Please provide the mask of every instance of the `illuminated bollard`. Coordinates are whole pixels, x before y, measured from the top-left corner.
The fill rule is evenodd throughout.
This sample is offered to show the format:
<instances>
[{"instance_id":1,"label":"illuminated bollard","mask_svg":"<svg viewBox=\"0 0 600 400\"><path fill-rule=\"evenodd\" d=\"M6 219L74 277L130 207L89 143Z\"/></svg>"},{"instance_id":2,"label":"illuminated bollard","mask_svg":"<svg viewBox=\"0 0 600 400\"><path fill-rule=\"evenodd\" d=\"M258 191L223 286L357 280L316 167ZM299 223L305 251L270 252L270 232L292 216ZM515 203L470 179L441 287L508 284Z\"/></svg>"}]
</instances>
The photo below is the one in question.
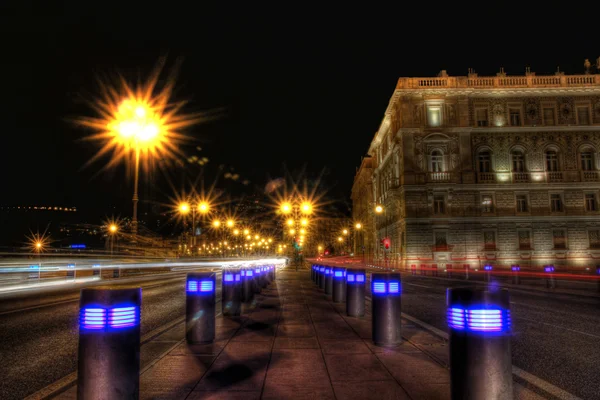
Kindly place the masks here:
<instances>
[{"instance_id":1,"label":"illuminated bollard","mask_svg":"<svg viewBox=\"0 0 600 400\"><path fill-rule=\"evenodd\" d=\"M518 265L513 265L511 266L512 276L512 283L515 284L520 284L520 266Z\"/></svg>"},{"instance_id":2,"label":"illuminated bollard","mask_svg":"<svg viewBox=\"0 0 600 400\"><path fill-rule=\"evenodd\" d=\"M254 297L253 280L253 269L241 269L242 291L242 301L245 303L250 303Z\"/></svg>"},{"instance_id":3,"label":"illuminated bollard","mask_svg":"<svg viewBox=\"0 0 600 400\"><path fill-rule=\"evenodd\" d=\"M223 271L222 284L222 312L223 316L239 316L241 313L242 289L241 274L239 269L232 269Z\"/></svg>"},{"instance_id":4,"label":"illuminated bollard","mask_svg":"<svg viewBox=\"0 0 600 400\"><path fill-rule=\"evenodd\" d=\"M600 265L596 266L597 284L597 291L600 292Z\"/></svg>"},{"instance_id":5,"label":"illuminated bollard","mask_svg":"<svg viewBox=\"0 0 600 400\"><path fill-rule=\"evenodd\" d=\"M485 265L484 267L485 275L484 280L485 278L485 282L491 282L491 272L493 269L494 268L490 265Z\"/></svg>"},{"instance_id":6,"label":"illuminated bollard","mask_svg":"<svg viewBox=\"0 0 600 400\"><path fill-rule=\"evenodd\" d=\"M325 268L324 266L320 266L319 269L319 288L323 290L325 289Z\"/></svg>"},{"instance_id":7,"label":"illuminated bollard","mask_svg":"<svg viewBox=\"0 0 600 400\"><path fill-rule=\"evenodd\" d=\"M346 276L346 282L347 286L346 291L346 311L348 316L353 317L363 317L365 314L365 295L366 271L363 269L359 269L355 270L348 270Z\"/></svg>"},{"instance_id":8,"label":"illuminated bollard","mask_svg":"<svg viewBox=\"0 0 600 400\"><path fill-rule=\"evenodd\" d=\"M257 294L261 293L261 288L260 275L261 271L259 267L254 267L253 270L254 271L253 278L253 289L255 294Z\"/></svg>"},{"instance_id":9,"label":"illuminated bollard","mask_svg":"<svg viewBox=\"0 0 600 400\"><path fill-rule=\"evenodd\" d=\"M77 399L139 399L140 349L140 309L142 294L141 288L114 289L98 287L82 289L80 298Z\"/></svg>"},{"instance_id":10,"label":"illuminated bollard","mask_svg":"<svg viewBox=\"0 0 600 400\"><path fill-rule=\"evenodd\" d=\"M507 290L494 290L465 288L447 289L447 317L449 328L449 340L451 387L451 399L489 399L506 400L513 399L511 350L510 337L511 328L509 294Z\"/></svg>"},{"instance_id":11,"label":"illuminated bollard","mask_svg":"<svg viewBox=\"0 0 600 400\"><path fill-rule=\"evenodd\" d=\"M325 286L324 290L326 295L329 296L332 294L333 286L333 278L332 280L333 272L333 268L331 267L325 267L324 278L325 276Z\"/></svg>"},{"instance_id":12,"label":"illuminated bollard","mask_svg":"<svg viewBox=\"0 0 600 400\"><path fill-rule=\"evenodd\" d=\"M311 279L314 283L315 279L315 267L317 267L313 264L311 267Z\"/></svg>"},{"instance_id":13,"label":"illuminated bollard","mask_svg":"<svg viewBox=\"0 0 600 400\"><path fill-rule=\"evenodd\" d=\"M260 266L259 269L259 280L258 280L260 288L262 289L266 288L267 284L266 277L265 268L264 266Z\"/></svg>"},{"instance_id":14,"label":"illuminated bollard","mask_svg":"<svg viewBox=\"0 0 600 400\"><path fill-rule=\"evenodd\" d=\"M214 272L196 272L187 274L186 285L186 339L188 343L193 344L212 343L215 338L215 326L216 280L216 276Z\"/></svg>"},{"instance_id":15,"label":"illuminated bollard","mask_svg":"<svg viewBox=\"0 0 600 400\"><path fill-rule=\"evenodd\" d=\"M544 271L546 274L546 287L550 289L552 289L556 288L554 273L555 269L553 265L547 265L544 267Z\"/></svg>"},{"instance_id":16,"label":"illuminated bollard","mask_svg":"<svg viewBox=\"0 0 600 400\"><path fill-rule=\"evenodd\" d=\"M371 279L372 305L372 336L374 344L378 346L393 347L401 344L401 277L399 273L373 273Z\"/></svg>"},{"instance_id":17,"label":"illuminated bollard","mask_svg":"<svg viewBox=\"0 0 600 400\"><path fill-rule=\"evenodd\" d=\"M341 267L334 267L332 271L332 299L334 303L341 303L345 301L345 293L346 279L345 277L346 269Z\"/></svg>"}]
</instances>

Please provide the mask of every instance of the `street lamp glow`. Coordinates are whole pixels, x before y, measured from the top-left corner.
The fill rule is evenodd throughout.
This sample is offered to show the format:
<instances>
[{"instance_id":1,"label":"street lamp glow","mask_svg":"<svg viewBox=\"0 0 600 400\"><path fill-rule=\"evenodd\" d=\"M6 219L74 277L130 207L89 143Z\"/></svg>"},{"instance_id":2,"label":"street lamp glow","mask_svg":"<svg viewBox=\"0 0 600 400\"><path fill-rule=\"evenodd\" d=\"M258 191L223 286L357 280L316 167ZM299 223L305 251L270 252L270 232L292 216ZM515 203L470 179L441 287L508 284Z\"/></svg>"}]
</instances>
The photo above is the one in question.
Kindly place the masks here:
<instances>
[{"instance_id":1,"label":"street lamp glow","mask_svg":"<svg viewBox=\"0 0 600 400\"><path fill-rule=\"evenodd\" d=\"M198 211L203 214L204 214L208 213L210 209L210 205L206 202L200 202L198 205Z\"/></svg>"},{"instance_id":2,"label":"street lamp glow","mask_svg":"<svg viewBox=\"0 0 600 400\"><path fill-rule=\"evenodd\" d=\"M342 237L338 237L338 242L342 242L343 240L343 238Z\"/></svg>"},{"instance_id":3,"label":"street lamp glow","mask_svg":"<svg viewBox=\"0 0 600 400\"><path fill-rule=\"evenodd\" d=\"M268 242L271 243L272 241L271 237L270 239L269 237Z\"/></svg>"},{"instance_id":4,"label":"street lamp glow","mask_svg":"<svg viewBox=\"0 0 600 400\"><path fill-rule=\"evenodd\" d=\"M246 238L246 240L251 240L251 235L247 235Z\"/></svg>"},{"instance_id":5,"label":"street lamp glow","mask_svg":"<svg viewBox=\"0 0 600 400\"><path fill-rule=\"evenodd\" d=\"M260 237L257 233L254 237L257 241Z\"/></svg>"},{"instance_id":6,"label":"street lamp glow","mask_svg":"<svg viewBox=\"0 0 600 400\"><path fill-rule=\"evenodd\" d=\"M294 220L292 219L288 219L286 222L288 226L293 226L294 224Z\"/></svg>"},{"instance_id":7,"label":"street lamp glow","mask_svg":"<svg viewBox=\"0 0 600 400\"><path fill-rule=\"evenodd\" d=\"M313 205L309 202L306 201L302 203L300 209L303 214L307 214L307 215L312 213Z\"/></svg>"},{"instance_id":8,"label":"street lamp glow","mask_svg":"<svg viewBox=\"0 0 600 400\"><path fill-rule=\"evenodd\" d=\"M360 223L356 223L355 227L356 229L360 229L362 228L362 224Z\"/></svg>"},{"instance_id":9,"label":"street lamp glow","mask_svg":"<svg viewBox=\"0 0 600 400\"><path fill-rule=\"evenodd\" d=\"M318 251L322 251L323 247L319 245L318 247Z\"/></svg>"},{"instance_id":10,"label":"street lamp glow","mask_svg":"<svg viewBox=\"0 0 600 400\"><path fill-rule=\"evenodd\" d=\"M220 227L221 223L219 220L215 220L212 222L212 226L216 228Z\"/></svg>"},{"instance_id":11,"label":"street lamp glow","mask_svg":"<svg viewBox=\"0 0 600 400\"><path fill-rule=\"evenodd\" d=\"M229 226L230 228L234 226L235 223L234 220L230 219L229 220L228 219L226 223L228 228Z\"/></svg>"},{"instance_id":12,"label":"street lamp glow","mask_svg":"<svg viewBox=\"0 0 600 400\"><path fill-rule=\"evenodd\" d=\"M300 222L302 226L307 226L308 224L308 219L304 218L300 220Z\"/></svg>"},{"instance_id":13,"label":"street lamp glow","mask_svg":"<svg viewBox=\"0 0 600 400\"><path fill-rule=\"evenodd\" d=\"M296 230L292 228L292 229L289 230L289 233L292 235L296 233Z\"/></svg>"},{"instance_id":14,"label":"street lamp glow","mask_svg":"<svg viewBox=\"0 0 600 400\"><path fill-rule=\"evenodd\" d=\"M237 229L236 228L233 232L233 234L237 236L238 234L239 236L240 231Z\"/></svg>"},{"instance_id":15,"label":"street lamp glow","mask_svg":"<svg viewBox=\"0 0 600 400\"><path fill-rule=\"evenodd\" d=\"M178 208L179 210L182 214L187 214L190 210L190 206L187 202L183 202L181 203L180 203Z\"/></svg>"},{"instance_id":16,"label":"street lamp glow","mask_svg":"<svg viewBox=\"0 0 600 400\"><path fill-rule=\"evenodd\" d=\"M117 232L118 228L116 224L111 224L109 227L109 231L114 234L115 233Z\"/></svg>"},{"instance_id":17,"label":"street lamp glow","mask_svg":"<svg viewBox=\"0 0 600 400\"><path fill-rule=\"evenodd\" d=\"M299 231L301 235L302 233L302 235L306 233L306 230L303 228L302 227Z\"/></svg>"},{"instance_id":18,"label":"street lamp glow","mask_svg":"<svg viewBox=\"0 0 600 400\"><path fill-rule=\"evenodd\" d=\"M347 229L343 229L342 233L345 235L349 234L348 233L348 230Z\"/></svg>"},{"instance_id":19,"label":"street lamp glow","mask_svg":"<svg viewBox=\"0 0 600 400\"><path fill-rule=\"evenodd\" d=\"M280 211L284 214L289 214L292 210L292 205L288 202L283 202L280 206Z\"/></svg>"},{"instance_id":20,"label":"street lamp glow","mask_svg":"<svg viewBox=\"0 0 600 400\"><path fill-rule=\"evenodd\" d=\"M249 229L244 229L243 233L244 235L248 235L250 233Z\"/></svg>"},{"instance_id":21,"label":"street lamp glow","mask_svg":"<svg viewBox=\"0 0 600 400\"><path fill-rule=\"evenodd\" d=\"M379 205L378 204L375 208L375 212L379 214L383 212L384 210L383 206Z\"/></svg>"}]
</instances>

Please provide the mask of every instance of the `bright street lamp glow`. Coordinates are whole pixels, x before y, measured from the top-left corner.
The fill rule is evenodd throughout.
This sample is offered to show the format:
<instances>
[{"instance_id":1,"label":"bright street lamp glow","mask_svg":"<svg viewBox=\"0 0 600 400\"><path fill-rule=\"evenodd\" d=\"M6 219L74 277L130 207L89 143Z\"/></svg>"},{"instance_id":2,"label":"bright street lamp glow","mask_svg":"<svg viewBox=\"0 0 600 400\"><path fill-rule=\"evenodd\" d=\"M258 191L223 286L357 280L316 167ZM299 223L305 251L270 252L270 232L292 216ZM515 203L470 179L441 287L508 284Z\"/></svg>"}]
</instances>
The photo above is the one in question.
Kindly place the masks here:
<instances>
[{"instance_id":1,"label":"bright street lamp glow","mask_svg":"<svg viewBox=\"0 0 600 400\"><path fill-rule=\"evenodd\" d=\"M362 224L360 223L356 223L355 227L356 229L360 229L362 228Z\"/></svg>"},{"instance_id":2,"label":"bright street lamp glow","mask_svg":"<svg viewBox=\"0 0 600 400\"><path fill-rule=\"evenodd\" d=\"M186 214L190 211L190 205L187 203L185 202L181 202L183 203L180 203L178 208L181 213Z\"/></svg>"},{"instance_id":3,"label":"bright street lamp glow","mask_svg":"<svg viewBox=\"0 0 600 400\"><path fill-rule=\"evenodd\" d=\"M384 210L383 206L379 205L378 204L375 208L375 212L378 213L382 213Z\"/></svg>"},{"instance_id":4,"label":"bright street lamp glow","mask_svg":"<svg viewBox=\"0 0 600 400\"><path fill-rule=\"evenodd\" d=\"M286 222L288 226L293 226L294 224L294 220L292 219L288 219Z\"/></svg>"},{"instance_id":5,"label":"bright street lamp glow","mask_svg":"<svg viewBox=\"0 0 600 400\"><path fill-rule=\"evenodd\" d=\"M226 223L228 227L233 227L235 223L234 221L230 219L229 221L228 219Z\"/></svg>"},{"instance_id":6,"label":"bright street lamp glow","mask_svg":"<svg viewBox=\"0 0 600 400\"><path fill-rule=\"evenodd\" d=\"M243 233L245 234L243 235L248 235L250 231L248 230L250 229L244 229Z\"/></svg>"},{"instance_id":7,"label":"bright street lamp glow","mask_svg":"<svg viewBox=\"0 0 600 400\"><path fill-rule=\"evenodd\" d=\"M341 242L343 241L343 238L342 237L338 237L338 241Z\"/></svg>"},{"instance_id":8,"label":"bright street lamp glow","mask_svg":"<svg viewBox=\"0 0 600 400\"><path fill-rule=\"evenodd\" d=\"M285 202L280 205L280 211L284 214L288 214L290 213L292 209L292 205L288 202Z\"/></svg>"},{"instance_id":9,"label":"bright street lamp glow","mask_svg":"<svg viewBox=\"0 0 600 400\"><path fill-rule=\"evenodd\" d=\"M208 213L210 209L210 205L206 202L202 202L198 204L198 211L203 214L204 214Z\"/></svg>"},{"instance_id":10,"label":"bright street lamp glow","mask_svg":"<svg viewBox=\"0 0 600 400\"><path fill-rule=\"evenodd\" d=\"M254 237L257 241L260 237L258 234L254 236Z\"/></svg>"},{"instance_id":11,"label":"bright street lamp glow","mask_svg":"<svg viewBox=\"0 0 600 400\"><path fill-rule=\"evenodd\" d=\"M301 235L302 233L302 235L306 233L306 230L303 228L302 227L299 231Z\"/></svg>"},{"instance_id":12,"label":"bright street lamp glow","mask_svg":"<svg viewBox=\"0 0 600 400\"><path fill-rule=\"evenodd\" d=\"M307 226L308 224L308 219L304 218L300 220L300 222L302 226Z\"/></svg>"},{"instance_id":13,"label":"bright street lamp glow","mask_svg":"<svg viewBox=\"0 0 600 400\"><path fill-rule=\"evenodd\" d=\"M115 233L118 229L117 225L116 224L112 224L109 226L109 230L111 233Z\"/></svg>"},{"instance_id":14,"label":"bright street lamp glow","mask_svg":"<svg viewBox=\"0 0 600 400\"><path fill-rule=\"evenodd\" d=\"M344 235L347 235L348 234L348 230L346 229L345 229L342 231Z\"/></svg>"},{"instance_id":15,"label":"bright street lamp glow","mask_svg":"<svg viewBox=\"0 0 600 400\"><path fill-rule=\"evenodd\" d=\"M296 231L295 229L291 229L290 228L289 233L293 235L294 233L295 235Z\"/></svg>"},{"instance_id":16,"label":"bright street lamp glow","mask_svg":"<svg viewBox=\"0 0 600 400\"><path fill-rule=\"evenodd\" d=\"M311 214L313 206L312 205L310 202L303 202L301 205L301 212L304 214Z\"/></svg>"},{"instance_id":17,"label":"bright street lamp glow","mask_svg":"<svg viewBox=\"0 0 600 400\"><path fill-rule=\"evenodd\" d=\"M220 227L221 223L219 220L214 220L212 223L213 227L217 228Z\"/></svg>"},{"instance_id":18,"label":"bright street lamp glow","mask_svg":"<svg viewBox=\"0 0 600 400\"><path fill-rule=\"evenodd\" d=\"M236 228L233 232L233 234L237 236L238 234L239 236L240 231L237 229Z\"/></svg>"}]
</instances>

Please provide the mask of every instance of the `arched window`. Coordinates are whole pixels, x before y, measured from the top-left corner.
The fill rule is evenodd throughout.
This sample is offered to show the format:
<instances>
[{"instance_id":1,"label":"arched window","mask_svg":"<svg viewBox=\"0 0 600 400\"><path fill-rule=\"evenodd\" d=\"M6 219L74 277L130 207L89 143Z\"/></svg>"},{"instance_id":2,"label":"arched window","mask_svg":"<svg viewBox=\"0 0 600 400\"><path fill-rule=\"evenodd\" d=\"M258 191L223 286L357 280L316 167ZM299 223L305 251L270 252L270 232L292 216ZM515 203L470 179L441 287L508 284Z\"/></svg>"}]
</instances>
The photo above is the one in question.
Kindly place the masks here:
<instances>
[{"instance_id":1,"label":"arched window","mask_svg":"<svg viewBox=\"0 0 600 400\"><path fill-rule=\"evenodd\" d=\"M580 153L580 160L581 170L586 171L590 171L594 170L594 159L592 151L588 149Z\"/></svg>"},{"instance_id":2,"label":"arched window","mask_svg":"<svg viewBox=\"0 0 600 400\"><path fill-rule=\"evenodd\" d=\"M511 155L512 159L512 171L515 172L525 172L525 158L523 153L519 150L514 150Z\"/></svg>"},{"instance_id":3,"label":"arched window","mask_svg":"<svg viewBox=\"0 0 600 400\"><path fill-rule=\"evenodd\" d=\"M546 152L546 170L549 171L559 171L559 162L558 155L557 151L553 150L549 150L547 151Z\"/></svg>"},{"instance_id":4,"label":"arched window","mask_svg":"<svg viewBox=\"0 0 600 400\"><path fill-rule=\"evenodd\" d=\"M491 172L492 169L491 164L491 155L489 151L481 151L478 156L479 172L482 173L487 173Z\"/></svg>"},{"instance_id":5,"label":"arched window","mask_svg":"<svg viewBox=\"0 0 600 400\"><path fill-rule=\"evenodd\" d=\"M441 151L435 150L431 153L430 170L432 172L442 172L444 171L443 160L443 155Z\"/></svg>"}]
</instances>

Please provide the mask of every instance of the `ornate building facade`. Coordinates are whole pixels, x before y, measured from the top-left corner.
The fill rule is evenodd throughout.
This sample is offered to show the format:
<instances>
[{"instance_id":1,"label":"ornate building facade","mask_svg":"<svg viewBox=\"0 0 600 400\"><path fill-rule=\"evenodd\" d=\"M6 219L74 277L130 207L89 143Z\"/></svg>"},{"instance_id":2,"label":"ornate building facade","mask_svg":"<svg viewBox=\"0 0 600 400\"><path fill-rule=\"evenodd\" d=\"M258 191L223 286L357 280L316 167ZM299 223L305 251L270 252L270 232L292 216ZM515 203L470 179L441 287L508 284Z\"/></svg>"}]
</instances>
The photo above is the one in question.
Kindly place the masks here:
<instances>
[{"instance_id":1,"label":"ornate building facade","mask_svg":"<svg viewBox=\"0 0 600 400\"><path fill-rule=\"evenodd\" d=\"M352 196L356 218L368 220L364 215L370 214L374 243L388 236L392 244L387 257L399 260L407 268L412 265L439 268L479 268L486 264L509 268L514 264L534 268L549 264L558 267L592 267L600 254L600 207L598 198L600 186L600 74L537 76L529 71L523 76L507 76L503 71L492 77L481 77L474 73L460 77L450 77L443 71L435 78L400 78L369 149L371 168L361 168L356 176ZM384 215L373 216L371 204L365 212L364 189L372 189L372 203L382 205L385 211ZM370 184L364 182L364 174L370 174Z\"/></svg>"},{"instance_id":2,"label":"ornate building facade","mask_svg":"<svg viewBox=\"0 0 600 400\"><path fill-rule=\"evenodd\" d=\"M370 258L375 251L376 247L373 241L374 235L374 215L373 210L374 206L373 195L373 177L372 159L370 156L362 157L361 163L356 172L351 194L352 205L352 217L354 222L362 225L361 229L355 229L356 236L355 245L353 250L356 255L364 255Z\"/></svg>"}]
</instances>

